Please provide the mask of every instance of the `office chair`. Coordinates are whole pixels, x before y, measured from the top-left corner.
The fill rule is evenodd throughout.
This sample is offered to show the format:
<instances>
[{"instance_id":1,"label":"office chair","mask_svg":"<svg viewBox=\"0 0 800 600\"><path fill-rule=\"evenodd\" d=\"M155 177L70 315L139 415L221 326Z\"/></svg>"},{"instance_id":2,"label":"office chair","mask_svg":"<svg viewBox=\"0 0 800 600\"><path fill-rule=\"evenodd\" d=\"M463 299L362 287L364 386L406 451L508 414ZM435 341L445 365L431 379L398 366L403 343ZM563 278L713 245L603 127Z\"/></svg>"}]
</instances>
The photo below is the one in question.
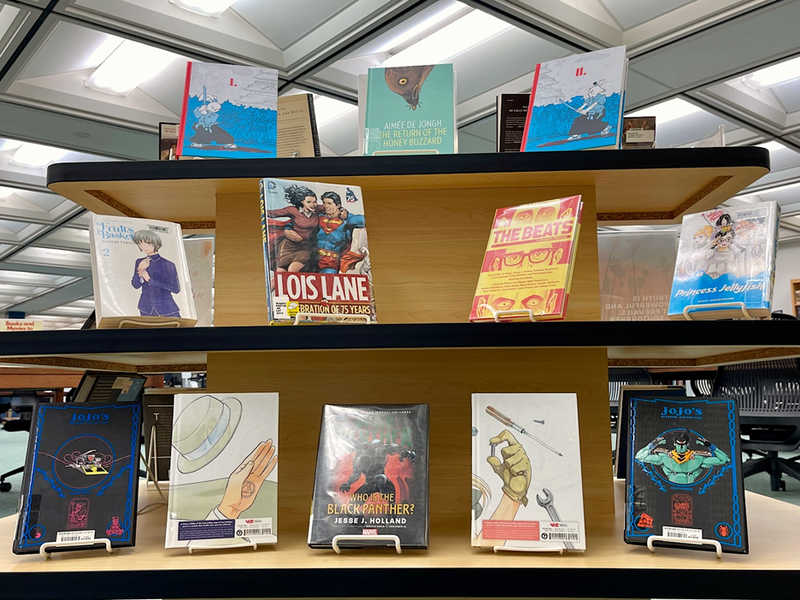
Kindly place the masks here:
<instances>
[{"instance_id":1,"label":"office chair","mask_svg":"<svg viewBox=\"0 0 800 600\"><path fill-rule=\"evenodd\" d=\"M800 480L800 455L788 459L779 457L778 452L792 452L800 448L800 362L796 359L783 359L723 366L718 369L713 392L714 396L736 398L739 407L742 450L750 457L743 463L743 476L747 477L760 472L769 472L772 491L785 490L785 483L782 479L783 473Z\"/></svg>"},{"instance_id":2,"label":"office chair","mask_svg":"<svg viewBox=\"0 0 800 600\"><path fill-rule=\"evenodd\" d=\"M619 415L619 398L620 388L624 385L649 385L653 383L652 377L646 369L642 368L611 368L608 370L609 390L609 397L611 428L612 432L616 432Z\"/></svg>"}]
</instances>

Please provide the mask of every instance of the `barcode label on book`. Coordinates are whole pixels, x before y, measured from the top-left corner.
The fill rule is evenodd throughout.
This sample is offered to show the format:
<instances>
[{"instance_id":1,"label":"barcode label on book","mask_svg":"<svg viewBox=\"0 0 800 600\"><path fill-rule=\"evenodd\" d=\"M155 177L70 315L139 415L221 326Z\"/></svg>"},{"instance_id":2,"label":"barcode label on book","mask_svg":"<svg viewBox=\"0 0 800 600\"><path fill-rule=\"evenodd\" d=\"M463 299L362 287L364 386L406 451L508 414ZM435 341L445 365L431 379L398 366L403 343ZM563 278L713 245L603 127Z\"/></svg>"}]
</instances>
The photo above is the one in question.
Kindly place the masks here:
<instances>
[{"instance_id":1,"label":"barcode label on book","mask_svg":"<svg viewBox=\"0 0 800 600\"><path fill-rule=\"evenodd\" d=\"M702 531L701 529L684 528L664 526L662 529L662 535L665 537L680 539L687 539L698 540L703 538Z\"/></svg>"},{"instance_id":2,"label":"barcode label on book","mask_svg":"<svg viewBox=\"0 0 800 600\"><path fill-rule=\"evenodd\" d=\"M542 541L563 542L580 542L580 529L577 522L563 522L539 521L540 538Z\"/></svg>"},{"instance_id":3,"label":"barcode label on book","mask_svg":"<svg viewBox=\"0 0 800 600\"><path fill-rule=\"evenodd\" d=\"M56 543L66 543L77 542L90 541L95 539L95 530L77 530L79 531L57 532L56 537Z\"/></svg>"},{"instance_id":4,"label":"barcode label on book","mask_svg":"<svg viewBox=\"0 0 800 600\"><path fill-rule=\"evenodd\" d=\"M236 519L235 524L236 529L235 531L236 537L246 537L273 536L272 522L272 518L256 518L254 519Z\"/></svg>"}]
</instances>

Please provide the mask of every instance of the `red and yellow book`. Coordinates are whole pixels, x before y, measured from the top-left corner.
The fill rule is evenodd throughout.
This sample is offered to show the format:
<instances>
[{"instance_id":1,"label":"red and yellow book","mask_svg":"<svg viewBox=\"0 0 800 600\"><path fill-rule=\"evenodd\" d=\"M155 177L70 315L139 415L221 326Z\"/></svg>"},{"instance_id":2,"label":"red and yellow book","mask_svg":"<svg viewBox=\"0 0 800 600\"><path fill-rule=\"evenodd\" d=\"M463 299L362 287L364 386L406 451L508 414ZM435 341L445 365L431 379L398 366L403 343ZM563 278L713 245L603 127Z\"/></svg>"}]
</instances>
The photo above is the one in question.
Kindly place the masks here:
<instances>
[{"instance_id":1,"label":"red and yellow book","mask_svg":"<svg viewBox=\"0 0 800 600\"><path fill-rule=\"evenodd\" d=\"M490 234L470 315L470 321L518 321L563 319L565 315L582 210L581 196L571 196L548 201L498 209L495 214L493 227Z\"/></svg>"}]
</instances>

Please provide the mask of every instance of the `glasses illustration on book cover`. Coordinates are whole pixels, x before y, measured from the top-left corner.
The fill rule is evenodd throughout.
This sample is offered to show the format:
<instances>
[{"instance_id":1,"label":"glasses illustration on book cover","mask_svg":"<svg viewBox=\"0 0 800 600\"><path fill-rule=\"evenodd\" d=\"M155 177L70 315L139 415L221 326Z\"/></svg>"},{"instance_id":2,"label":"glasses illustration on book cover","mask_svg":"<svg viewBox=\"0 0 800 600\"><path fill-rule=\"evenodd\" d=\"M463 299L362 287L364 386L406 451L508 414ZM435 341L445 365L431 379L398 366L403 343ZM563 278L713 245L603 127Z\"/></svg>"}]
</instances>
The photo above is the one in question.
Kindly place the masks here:
<instances>
[{"instance_id":1,"label":"glasses illustration on book cover","mask_svg":"<svg viewBox=\"0 0 800 600\"><path fill-rule=\"evenodd\" d=\"M311 547L330 548L335 535L347 535L354 539L340 541L340 546L359 547L374 545L390 545L386 541L370 540L374 535L397 535L403 548L426 548L428 538L428 405L337 406L325 405L323 412L308 543Z\"/></svg>"},{"instance_id":2,"label":"glasses illustration on book cover","mask_svg":"<svg viewBox=\"0 0 800 600\"><path fill-rule=\"evenodd\" d=\"M748 549L741 467L741 456L736 400L720 398L645 398L633 397L629 404L628 476L626 486L626 519L625 542L645 545L651 535L668 537L675 541L708 539L718 541L724 552L747 553Z\"/></svg>"},{"instance_id":3,"label":"glasses illustration on book cover","mask_svg":"<svg viewBox=\"0 0 800 600\"><path fill-rule=\"evenodd\" d=\"M135 538L136 508L139 456L138 451L141 409L139 402L129 402L124 404L38 405L35 410L28 451L14 551L19 554L38 552L45 542L83 542L104 538L109 539L112 547L133 545Z\"/></svg>"},{"instance_id":4,"label":"glasses illustration on book cover","mask_svg":"<svg viewBox=\"0 0 800 600\"><path fill-rule=\"evenodd\" d=\"M546 548L586 550L584 524L577 409L577 397L573 394L472 394L472 547Z\"/></svg>"},{"instance_id":5,"label":"glasses illustration on book cover","mask_svg":"<svg viewBox=\"0 0 800 600\"><path fill-rule=\"evenodd\" d=\"M166 547L198 547L273 544L277 542L277 476L278 394L214 394L178 394L175 398L170 477Z\"/></svg>"}]
</instances>

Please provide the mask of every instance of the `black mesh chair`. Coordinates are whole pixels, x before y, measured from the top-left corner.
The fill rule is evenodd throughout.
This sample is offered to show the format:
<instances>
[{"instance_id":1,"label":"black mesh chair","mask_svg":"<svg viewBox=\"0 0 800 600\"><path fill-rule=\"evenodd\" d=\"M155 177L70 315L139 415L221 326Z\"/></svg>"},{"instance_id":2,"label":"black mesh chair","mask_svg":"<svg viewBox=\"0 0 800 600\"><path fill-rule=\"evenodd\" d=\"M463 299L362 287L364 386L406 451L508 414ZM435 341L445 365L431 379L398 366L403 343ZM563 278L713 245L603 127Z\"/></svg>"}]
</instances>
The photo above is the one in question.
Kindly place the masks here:
<instances>
[{"instance_id":1,"label":"black mesh chair","mask_svg":"<svg viewBox=\"0 0 800 600\"><path fill-rule=\"evenodd\" d=\"M619 413L619 398L620 388L624 385L649 385L654 382L649 372L643 368L610 368L608 372L609 388L609 397L611 428L612 432L616 432Z\"/></svg>"},{"instance_id":2,"label":"black mesh chair","mask_svg":"<svg viewBox=\"0 0 800 600\"><path fill-rule=\"evenodd\" d=\"M800 445L800 364L797 359L783 359L719 367L714 384L713 396L737 398L739 409L742 450L750 456L743 466L744 477L761 472L769 472L772 491L785 489L782 473L800 480L800 455L790 458L782 458L777 453L796 451Z\"/></svg>"}]
</instances>

